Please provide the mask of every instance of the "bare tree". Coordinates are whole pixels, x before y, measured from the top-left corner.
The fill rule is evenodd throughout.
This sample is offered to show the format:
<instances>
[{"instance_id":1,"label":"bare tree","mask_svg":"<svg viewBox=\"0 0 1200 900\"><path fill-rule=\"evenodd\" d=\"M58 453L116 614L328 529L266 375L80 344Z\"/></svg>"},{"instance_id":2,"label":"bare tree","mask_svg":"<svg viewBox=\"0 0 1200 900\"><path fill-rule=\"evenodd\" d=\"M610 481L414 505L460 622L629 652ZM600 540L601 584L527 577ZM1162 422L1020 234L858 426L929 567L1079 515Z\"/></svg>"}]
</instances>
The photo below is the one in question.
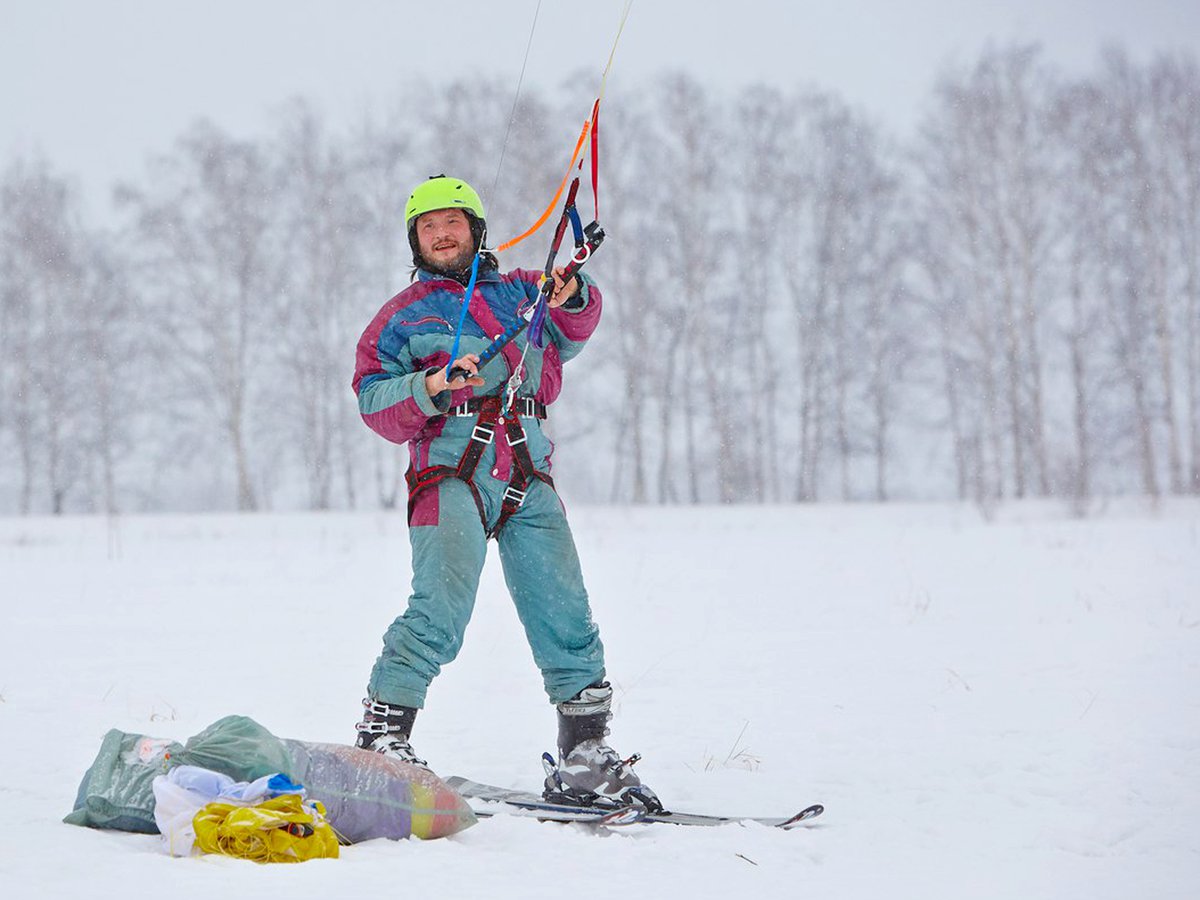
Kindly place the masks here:
<instances>
[{"instance_id":1,"label":"bare tree","mask_svg":"<svg viewBox=\"0 0 1200 900\"><path fill-rule=\"evenodd\" d=\"M660 254L645 251L661 225L649 206L633 199L643 196L657 161L652 142L637 139L650 128L653 114L641 96L621 95L605 110L603 129L605 143L629 149L625 152L603 155L605 198L601 222L611 237L594 263L606 298L603 324L592 339L596 352L589 351L589 366L611 359L615 370L602 379L589 410L592 416L598 408L615 426L609 436L612 475L609 497L612 502L627 498L638 505L651 501L652 408L660 342L654 312L660 290L673 277Z\"/></svg>"},{"instance_id":2,"label":"bare tree","mask_svg":"<svg viewBox=\"0 0 1200 900\"><path fill-rule=\"evenodd\" d=\"M728 483L733 443L729 418L714 381L721 370L701 363L712 345L712 318L717 301L712 290L712 270L720 244L716 237L719 226L722 137L719 117L699 84L687 76L673 75L662 82L657 96L657 151L660 161L655 173L658 190L652 196L662 235L660 249L670 263L671 283L656 302L663 315L659 345L666 369L661 373L660 420L663 443L659 472L661 500L674 499L674 471L678 464L671 451L675 414L682 417L682 451L687 501L697 503L701 496L701 442L714 450L719 482ZM701 404L707 394L710 434L703 434Z\"/></svg>"},{"instance_id":3,"label":"bare tree","mask_svg":"<svg viewBox=\"0 0 1200 900\"><path fill-rule=\"evenodd\" d=\"M793 218L788 219L796 239L786 258L785 269L792 299L798 368L799 465L796 474L796 499L817 500L823 480L822 461L829 455L834 459L836 492L845 500L853 495L853 464L860 451L869 353L882 351L881 346L870 347L861 340L874 313L876 324L881 324L878 292L893 293L873 263L883 258L881 242L894 186L883 170L875 130L836 98L819 93L798 99L802 163L789 181Z\"/></svg>"},{"instance_id":4,"label":"bare tree","mask_svg":"<svg viewBox=\"0 0 1200 900\"><path fill-rule=\"evenodd\" d=\"M946 73L937 87L937 104L925 124L919 150L924 212L932 244L926 255L943 273L933 280L945 290L940 311L945 327L952 331L967 322L966 341L946 335L961 351L970 348L953 386L957 410L970 395L979 420L959 437L979 450L979 474L988 494L1001 497L1009 484L1017 497L1050 491L1049 460L1045 430L1043 319L1058 289L1053 261L1056 239L1053 221L1054 152L1046 125L1055 89L1054 79L1033 47L1015 47L987 53L969 73Z\"/></svg>"},{"instance_id":5,"label":"bare tree","mask_svg":"<svg viewBox=\"0 0 1200 900\"><path fill-rule=\"evenodd\" d=\"M1110 205L1108 159L1103 127L1109 100L1095 83L1084 81L1062 88L1056 103L1053 132L1062 149L1057 197L1059 219L1057 226L1063 236L1063 260L1066 276L1064 287L1067 299L1060 326L1067 350L1071 398L1070 417L1073 439L1062 486L1076 513L1085 514L1096 487L1096 467L1101 455L1097 442L1097 423L1106 418L1104 406L1109 402L1103 383L1101 360L1107 351L1102 298L1105 292L1111 257L1113 211Z\"/></svg>"},{"instance_id":6,"label":"bare tree","mask_svg":"<svg viewBox=\"0 0 1200 900\"><path fill-rule=\"evenodd\" d=\"M761 402L740 405L748 422L746 457L749 461L750 481L746 493L758 502L781 500L785 446L780 427L780 415L793 397L786 380L776 377L784 367L784 334L787 290L782 260L794 250L788 226L796 211L788 203L788 185L792 178L792 152L797 136L798 104L778 90L758 84L745 90L736 100L735 156L743 161L734 180L733 209L740 209L732 242L737 248L740 291L743 295L741 333L746 352L745 369L761 382Z\"/></svg>"},{"instance_id":7,"label":"bare tree","mask_svg":"<svg viewBox=\"0 0 1200 900\"><path fill-rule=\"evenodd\" d=\"M150 362L145 353L144 335L137 316L139 305L129 277L128 262L108 236L88 235L84 246L82 300L80 325L81 353L86 369L91 373L84 386L85 400L81 418L86 432L81 443L87 455L87 468L91 483L87 505L111 515L121 511L121 470L125 461L136 454L140 410L144 402L143 377Z\"/></svg>"},{"instance_id":8,"label":"bare tree","mask_svg":"<svg viewBox=\"0 0 1200 900\"><path fill-rule=\"evenodd\" d=\"M1108 51L1099 83L1106 103L1099 138L1106 153L1102 163L1109 196L1107 263L1103 279L1107 324L1112 335L1114 361L1129 397L1129 409L1141 488L1145 494L1157 497L1161 490L1155 430L1154 362L1156 342L1160 361L1171 345L1163 333L1160 306L1163 283L1162 239L1158 219L1158 192L1149 163L1147 124L1144 120L1147 97L1145 77L1119 50Z\"/></svg>"},{"instance_id":9,"label":"bare tree","mask_svg":"<svg viewBox=\"0 0 1200 900\"><path fill-rule=\"evenodd\" d=\"M400 121L366 119L350 135L354 190L367 216L356 238L362 252L363 295L343 298L360 331L385 301L406 286L412 261L403 223L405 201L412 186L424 175L417 162L416 139L412 128L405 128ZM355 485L363 480L370 485L376 503L386 509L394 508L404 495L403 473L407 464L406 456L397 448L380 440L360 425L341 434L346 461L356 460L370 480L347 475L348 495L355 496ZM357 416L357 409L350 387L353 365L350 345L343 349L345 403Z\"/></svg>"},{"instance_id":10,"label":"bare tree","mask_svg":"<svg viewBox=\"0 0 1200 900\"><path fill-rule=\"evenodd\" d=\"M353 346L362 327L355 298L363 293L366 268L360 235L366 228L367 208L354 189L352 168L344 153L331 141L312 106L299 102L292 105L280 132L274 158L279 169L280 187L279 225L285 230L282 245L287 285L276 311L275 332L282 337L277 346L280 371L287 373L291 389L279 399L287 414L282 426L301 453L310 508L324 509L334 505L335 480L340 478L346 502L353 503L354 481L347 437L358 425L356 411L347 390L345 347Z\"/></svg>"},{"instance_id":11,"label":"bare tree","mask_svg":"<svg viewBox=\"0 0 1200 900\"><path fill-rule=\"evenodd\" d=\"M218 432L234 472L236 505L239 510L258 509L263 499L257 486L269 471L277 442L269 430L255 431L256 420L267 408L267 397L287 388L263 379L269 348L278 342L269 315L282 284L281 257L277 244L278 211L269 162L258 145L233 139L203 121L180 138L173 154L154 161L146 188L124 187L119 197L132 213L132 237L164 366L161 376L170 387L166 401L183 413L182 429L189 440L202 442L207 433ZM255 449L261 449L261 468L256 468Z\"/></svg>"},{"instance_id":12,"label":"bare tree","mask_svg":"<svg viewBox=\"0 0 1200 900\"><path fill-rule=\"evenodd\" d=\"M1152 146L1157 152L1157 183L1161 184L1164 250L1168 256L1165 291L1159 314L1160 369L1164 383L1164 413L1166 417L1173 490L1200 493L1200 67L1193 56L1162 55L1151 66L1148 74L1155 128ZM1180 438L1185 426L1176 423L1175 382L1182 381L1183 417L1186 421L1186 442ZM1178 334L1182 348L1182 378L1178 378L1173 339ZM1179 443L1186 443L1186 465Z\"/></svg>"},{"instance_id":13,"label":"bare tree","mask_svg":"<svg viewBox=\"0 0 1200 900\"><path fill-rule=\"evenodd\" d=\"M61 348L72 339L75 320L83 314L82 230L78 213L78 200L70 183L52 173L44 159L30 162L17 161L5 173L0 190L0 220L3 224L5 351L7 419L17 447L21 471L18 507L23 514L33 510L37 481L45 488L50 513L61 514L82 470L80 436L85 397L64 370Z\"/></svg>"},{"instance_id":14,"label":"bare tree","mask_svg":"<svg viewBox=\"0 0 1200 900\"><path fill-rule=\"evenodd\" d=\"M878 172L869 187L871 203L876 212L864 244L864 300L862 330L864 337L863 375L865 382L862 388L870 422L868 444L873 461L875 500L889 500L889 470L894 451L893 434L896 422L903 418L901 405L908 388L908 369L917 353L913 333L916 315L915 304L905 282L904 271L907 255L912 249L901 226L898 206L901 183L897 172L885 169Z\"/></svg>"}]
</instances>

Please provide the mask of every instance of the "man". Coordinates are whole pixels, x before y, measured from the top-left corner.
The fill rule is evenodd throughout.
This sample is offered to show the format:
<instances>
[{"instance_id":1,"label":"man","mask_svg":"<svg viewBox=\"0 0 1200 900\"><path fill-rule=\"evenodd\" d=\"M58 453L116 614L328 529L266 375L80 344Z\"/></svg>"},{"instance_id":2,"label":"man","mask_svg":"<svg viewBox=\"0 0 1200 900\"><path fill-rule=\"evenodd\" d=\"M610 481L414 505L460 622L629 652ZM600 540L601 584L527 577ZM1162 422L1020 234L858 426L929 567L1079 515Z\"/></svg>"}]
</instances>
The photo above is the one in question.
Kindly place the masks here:
<instances>
[{"instance_id":1,"label":"man","mask_svg":"<svg viewBox=\"0 0 1200 900\"><path fill-rule=\"evenodd\" d=\"M405 206L416 281L382 307L359 341L354 386L366 425L390 441L409 444L409 530L413 562L412 592L405 612L385 631L383 650L372 671L356 745L421 764L410 743L413 722L432 679L457 655L475 600L489 536L496 536L507 585L550 698L559 711L558 770L547 776L547 792L587 801L657 805L653 794L605 740L613 693L605 677L602 643L592 618L572 535L550 477L552 446L539 424L560 392L563 363L577 356L599 321L602 296L590 278L580 275L565 281L555 269L543 350L527 344L524 333L481 370L478 355L539 297L541 273L522 269L501 275L492 254L482 251L486 216L479 195L462 180L439 175L416 187ZM480 252L480 265L455 365L468 373L447 381L447 366L475 253Z\"/></svg>"}]
</instances>

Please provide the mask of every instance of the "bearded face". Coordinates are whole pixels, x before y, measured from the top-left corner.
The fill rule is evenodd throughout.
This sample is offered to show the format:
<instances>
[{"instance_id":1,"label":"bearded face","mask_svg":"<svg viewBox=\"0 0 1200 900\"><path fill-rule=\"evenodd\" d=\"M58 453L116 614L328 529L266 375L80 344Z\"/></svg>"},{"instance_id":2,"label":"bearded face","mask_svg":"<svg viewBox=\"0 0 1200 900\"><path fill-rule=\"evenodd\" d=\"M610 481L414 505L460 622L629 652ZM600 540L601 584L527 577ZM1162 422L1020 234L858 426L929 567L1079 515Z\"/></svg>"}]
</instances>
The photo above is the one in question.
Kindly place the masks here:
<instances>
[{"instance_id":1,"label":"bearded face","mask_svg":"<svg viewBox=\"0 0 1200 900\"><path fill-rule=\"evenodd\" d=\"M426 268L438 274L456 275L470 267L476 250L469 218L463 210L452 208L423 213L415 222L415 231L421 258Z\"/></svg>"}]
</instances>

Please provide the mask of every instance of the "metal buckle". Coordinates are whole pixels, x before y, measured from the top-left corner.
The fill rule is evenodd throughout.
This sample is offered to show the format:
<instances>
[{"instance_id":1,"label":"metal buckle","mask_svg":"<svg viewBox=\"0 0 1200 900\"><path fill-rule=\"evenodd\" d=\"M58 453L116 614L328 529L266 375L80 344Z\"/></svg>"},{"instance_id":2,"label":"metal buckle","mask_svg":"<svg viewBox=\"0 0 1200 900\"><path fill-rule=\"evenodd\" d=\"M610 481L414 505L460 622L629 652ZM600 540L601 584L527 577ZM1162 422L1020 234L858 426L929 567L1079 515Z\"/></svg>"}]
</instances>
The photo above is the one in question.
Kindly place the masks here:
<instances>
[{"instance_id":1,"label":"metal buckle","mask_svg":"<svg viewBox=\"0 0 1200 900\"><path fill-rule=\"evenodd\" d=\"M523 426L520 423L519 418L514 418L514 422L520 430L520 437L514 438L506 432L507 441L511 448L526 442L527 436Z\"/></svg>"},{"instance_id":2,"label":"metal buckle","mask_svg":"<svg viewBox=\"0 0 1200 900\"><path fill-rule=\"evenodd\" d=\"M517 507L521 506L526 498L527 492L515 488L510 485L505 490L503 494L503 501L513 501Z\"/></svg>"},{"instance_id":3,"label":"metal buckle","mask_svg":"<svg viewBox=\"0 0 1200 900\"><path fill-rule=\"evenodd\" d=\"M476 424L472 430L471 439L486 445L491 443L494 436L494 428L488 425L484 425Z\"/></svg>"},{"instance_id":4,"label":"metal buckle","mask_svg":"<svg viewBox=\"0 0 1200 900\"><path fill-rule=\"evenodd\" d=\"M536 402L534 398L526 396L518 399L523 400L524 410L520 412L520 415L531 417L536 417Z\"/></svg>"},{"instance_id":5,"label":"metal buckle","mask_svg":"<svg viewBox=\"0 0 1200 900\"><path fill-rule=\"evenodd\" d=\"M473 414L468 408L469 403L465 402L456 406L452 407L448 410L447 415L458 417L465 417Z\"/></svg>"},{"instance_id":6,"label":"metal buckle","mask_svg":"<svg viewBox=\"0 0 1200 900\"><path fill-rule=\"evenodd\" d=\"M379 716L399 715L403 713L403 708L399 707L394 708L387 703L370 698L364 698L362 702L365 709L370 713Z\"/></svg>"},{"instance_id":7,"label":"metal buckle","mask_svg":"<svg viewBox=\"0 0 1200 900\"><path fill-rule=\"evenodd\" d=\"M588 261L593 251L591 246L586 243L576 248L572 256L572 262L576 263L580 267Z\"/></svg>"},{"instance_id":8,"label":"metal buckle","mask_svg":"<svg viewBox=\"0 0 1200 900\"><path fill-rule=\"evenodd\" d=\"M375 734L386 734L389 729L388 722L381 720L377 721L369 721L356 723L356 729L358 733Z\"/></svg>"}]
</instances>

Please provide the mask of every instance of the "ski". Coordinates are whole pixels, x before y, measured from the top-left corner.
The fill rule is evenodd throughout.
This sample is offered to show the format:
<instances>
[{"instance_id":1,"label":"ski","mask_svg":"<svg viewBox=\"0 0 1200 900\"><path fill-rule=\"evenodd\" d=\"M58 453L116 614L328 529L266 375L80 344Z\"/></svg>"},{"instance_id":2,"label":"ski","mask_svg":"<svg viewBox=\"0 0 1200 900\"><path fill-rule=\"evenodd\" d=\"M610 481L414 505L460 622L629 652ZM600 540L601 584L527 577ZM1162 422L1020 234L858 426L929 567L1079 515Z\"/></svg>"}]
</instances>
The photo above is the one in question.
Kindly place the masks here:
<instances>
[{"instance_id":1,"label":"ski","mask_svg":"<svg viewBox=\"0 0 1200 900\"><path fill-rule=\"evenodd\" d=\"M478 801L471 807L478 817L505 815L536 818L543 821L548 821L616 827L632 824L644 820L647 811L637 805L613 807L582 806L549 802L534 794L501 788L476 782L457 776L446 779L446 784L467 799Z\"/></svg>"},{"instance_id":2,"label":"ski","mask_svg":"<svg viewBox=\"0 0 1200 900\"><path fill-rule=\"evenodd\" d=\"M698 826L712 826L733 823L754 823L784 830L795 828L812 820L824 812L824 807L818 803L803 809L792 816L780 817L736 816L714 815L666 811L662 813L646 815L642 821L681 825Z\"/></svg>"},{"instance_id":3,"label":"ski","mask_svg":"<svg viewBox=\"0 0 1200 900\"><path fill-rule=\"evenodd\" d=\"M735 823L754 823L787 830L809 823L825 811L820 803L809 806L790 816L765 817L703 814L667 811L650 813L635 807L611 808L574 805L548 802L537 794L480 783L460 776L453 776L445 780L448 785L466 798L492 807L473 805L476 813L485 816L493 815L500 809L506 807L505 814L524 815L555 821L578 821L608 825L622 825L640 823L673 824L683 826L714 826Z\"/></svg>"},{"instance_id":4,"label":"ski","mask_svg":"<svg viewBox=\"0 0 1200 900\"><path fill-rule=\"evenodd\" d=\"M490 818L498 816L506 816L522 818L532 818L545 822L606 827L620 827L630 825L644 820L645 811L635 806L599 810L576 808L533 807L501 801L478 801L471 807L477 818Z\"/></svg>"}]
</instances>

